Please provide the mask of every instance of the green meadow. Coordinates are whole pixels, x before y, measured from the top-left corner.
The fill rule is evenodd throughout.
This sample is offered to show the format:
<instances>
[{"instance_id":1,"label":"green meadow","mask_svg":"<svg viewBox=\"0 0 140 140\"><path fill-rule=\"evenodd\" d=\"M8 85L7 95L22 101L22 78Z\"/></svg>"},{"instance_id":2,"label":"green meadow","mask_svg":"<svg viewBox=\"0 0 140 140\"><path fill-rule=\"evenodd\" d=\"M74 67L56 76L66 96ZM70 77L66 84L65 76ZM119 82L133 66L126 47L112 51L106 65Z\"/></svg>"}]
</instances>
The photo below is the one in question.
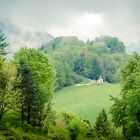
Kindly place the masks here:
<instances>
[{"instance_id":1,"label":"green meadow","mask_svg":"<svg viewBox=\"0 0 140 140\"><path fill-rule=\"evenodd\" d=\"M67 87L62 89L55 93L54 100L54 109L58 111L68 111L73 112L83 118L88 120L92 122L95 122L96 118L97 118L98 114L103 108L109 113L109 109L112 104L111 98L110 95L114 96L115 97L119 95L121 90L121 85L119 84L98 84L94 85L90 85L78 86Z\"/></svg>"}]
</instances>

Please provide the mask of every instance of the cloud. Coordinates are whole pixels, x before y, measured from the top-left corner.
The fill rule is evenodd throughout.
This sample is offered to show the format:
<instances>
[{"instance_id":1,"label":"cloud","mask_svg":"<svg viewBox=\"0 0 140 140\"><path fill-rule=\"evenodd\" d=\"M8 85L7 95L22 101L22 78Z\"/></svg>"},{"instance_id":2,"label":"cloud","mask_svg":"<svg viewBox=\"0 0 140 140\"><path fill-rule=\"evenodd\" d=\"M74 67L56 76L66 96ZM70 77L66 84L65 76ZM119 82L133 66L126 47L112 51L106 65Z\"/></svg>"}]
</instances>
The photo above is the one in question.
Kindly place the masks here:
<instances>
[{"instance_id":1,"label":"cloud","mask_svg":"<svg viewBox=\"0 0 140 140\"><path fill-rule=\"evenodd\" d=\"M139 29L140 21L140 15L139 17L140 10L139 6L140 4L140 0L115 0L117 1L111 0L23 0L25 1L17 0L0 0L0 18L8 18L17 25L24 30L34 30L35 27L43 31L51 32L54 35L76 35L80 38L85 39L94 37L100 35L110 35L119 37L123 41L128 44L133 42L138 43L140 39L140 27Z\"/></svg>"},{"instance_id":2,"label":"cloud","mask_svg":"<svg viewBox=\"0 0 140 140\"><path fill-rule=\"evenodd\" d=\"M63 36L67 35L67 36L71 35L78 36L79 38L84 40L89 38L92 39L96 36L99 35L103 34L105 31L105 27L106 29L103 18L102 16L98 14L90 13L85 12L85 13L80 14L80 15L75 17L75 16L67 20L66 21L65 23L60 26L57 25L55 26L50 27L49 32L50 33L56 36L61 36L59 35Z\"/></svg>"},{"instance_id":3,"label":"cloud","mask_svg":"<svg viewBox=\"0 0 140 140\"><path fill-rule=\"evenodd\" d=\"M45 42L49 41L53 39L53 36L52 36L45 31L44 31L39 28L33 26L24 28L21 28L15 24L11 21L7 19L8 20L0 20L0 31L1 29L6 36L7 40L8 44L9 42L9 46L8 50L11 54L12 53L18 50L19 48L24 47L37 48L41 47L41 45Z\"/></svg>"}]
</instances>

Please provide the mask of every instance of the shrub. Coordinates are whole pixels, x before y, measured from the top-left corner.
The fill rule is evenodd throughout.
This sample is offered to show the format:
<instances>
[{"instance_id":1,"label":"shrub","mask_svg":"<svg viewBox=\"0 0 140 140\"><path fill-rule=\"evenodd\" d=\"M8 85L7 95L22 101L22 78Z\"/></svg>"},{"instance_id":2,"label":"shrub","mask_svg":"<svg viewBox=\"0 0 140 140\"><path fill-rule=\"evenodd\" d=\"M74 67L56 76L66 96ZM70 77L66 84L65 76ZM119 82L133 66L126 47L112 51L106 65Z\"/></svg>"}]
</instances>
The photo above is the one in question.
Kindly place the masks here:
<instances>
[{"instance_id":1,"label":"shrub","mask_svg":"<svg viewBox=\"0 0 140 140\"><path fill-rule=\"evenodd\" d=\"M61 112L60 114L61 116L59 117L63 117L62 118L65 122L67 124L71 121L73 121L71 120L77 116L73 113L71 112Z\"/></svg>"},{"instance_id":2,"label":"shrub","mask_svg":"<svg viewBox=\"0 0 140 140\"><path fill-rule=\"evenodd\" d=\"M15 137L15 139L19 140L23 140L24 133L22 129L20 128L16 128L13 127L9 128L9 131L11 135Z\"/></svg>"},{"instance_id":3,"label":"shrub","mask_svg":"<svg viewBox=\"0 0 140 140\"><path fill-rule=\"evenodd\" d=\"M4 136L0 136L0 140L6 140L6 137Z\"/></svg>"},{"instance_id":4,"label":"shrub","mask_svg":"<svg viewBox=\"0 0 140 140\"><path fill-rule=\"evenodd\" d=\"M84 126L82 121L78 118L76 118L72 119L72 121L68 124L68 128L70 132L71 138L73 140L77 139L80 135L81 135L85 136L86 130Z\"/></svg>"},{"instance_id":5,"label":"shrub","mask_svg":"<svg viewBox=\"0 0 140 140\"><path fill-rule=\"evenodd\" d=\"M63 122L62 122L58 124L57 124L54 126L52 126L49 128L48 137L52 139L63 140L70 140L70 136L69 132L67 128Z\"/></svg>"}]
</instances>

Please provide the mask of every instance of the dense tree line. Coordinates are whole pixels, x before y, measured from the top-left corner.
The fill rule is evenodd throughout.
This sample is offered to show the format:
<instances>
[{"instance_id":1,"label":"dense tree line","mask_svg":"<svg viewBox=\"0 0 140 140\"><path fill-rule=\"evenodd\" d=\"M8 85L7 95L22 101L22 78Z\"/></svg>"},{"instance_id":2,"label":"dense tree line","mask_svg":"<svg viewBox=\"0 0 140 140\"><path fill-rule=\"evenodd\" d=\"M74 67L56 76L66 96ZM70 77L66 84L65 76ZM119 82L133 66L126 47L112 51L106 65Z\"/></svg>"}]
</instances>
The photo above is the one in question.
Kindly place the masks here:
<instances>
[{"instance_id":1,"label":"dense tree line","mask_svg":"<svg viewBox=\"0 0 140 140\"><path fill-rule=\"evenodd\" d=\"M125 53L125 47L123 43L118 40L118 38L114 37L105 36L105 37L96 38L95 41L89 41L89 40L85 43L79 40L75 37L59 37L46 44L43 45L39 50L43 51L53 62L55 66L56 70L56 87L57 89L61 88L65 86L69 86L75 83L78 83L83 81L85 77L91 79L98 80L99 76L102 75L103 79L108 82L111 83L120 82L120 78L119 71L124 61L126 61L128 57Z\"/></svg>"}]
</instances>

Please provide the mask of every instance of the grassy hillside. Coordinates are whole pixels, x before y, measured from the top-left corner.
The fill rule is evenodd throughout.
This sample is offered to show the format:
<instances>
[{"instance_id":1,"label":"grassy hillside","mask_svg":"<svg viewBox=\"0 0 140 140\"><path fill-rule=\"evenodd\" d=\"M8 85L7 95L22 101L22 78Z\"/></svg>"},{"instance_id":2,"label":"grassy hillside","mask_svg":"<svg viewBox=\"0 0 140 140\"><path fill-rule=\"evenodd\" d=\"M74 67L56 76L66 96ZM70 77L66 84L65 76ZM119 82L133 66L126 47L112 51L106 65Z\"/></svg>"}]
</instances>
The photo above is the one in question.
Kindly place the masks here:
<instances>
[{"instance_id":1,"label":"grassy hillside","mask_svg":"<svg viewBox=\"0 0 140 140\"><path fill-rule=\"evenodd\" d=\"M68 87L56 92L54 99L54 108L59 111L61 110L61 111L65 110L74 112L82 117L91 121L92 122L94 122L95 121L98 114L102 109L103 108L105 108L108 113L109 109L110 105L111 107L112 101L110 101L110 95L114 96L114 97L119 95L121 88L119 84L101 84L99 85L92 85L77 87Z\"/></svg>"}]
</instances>

